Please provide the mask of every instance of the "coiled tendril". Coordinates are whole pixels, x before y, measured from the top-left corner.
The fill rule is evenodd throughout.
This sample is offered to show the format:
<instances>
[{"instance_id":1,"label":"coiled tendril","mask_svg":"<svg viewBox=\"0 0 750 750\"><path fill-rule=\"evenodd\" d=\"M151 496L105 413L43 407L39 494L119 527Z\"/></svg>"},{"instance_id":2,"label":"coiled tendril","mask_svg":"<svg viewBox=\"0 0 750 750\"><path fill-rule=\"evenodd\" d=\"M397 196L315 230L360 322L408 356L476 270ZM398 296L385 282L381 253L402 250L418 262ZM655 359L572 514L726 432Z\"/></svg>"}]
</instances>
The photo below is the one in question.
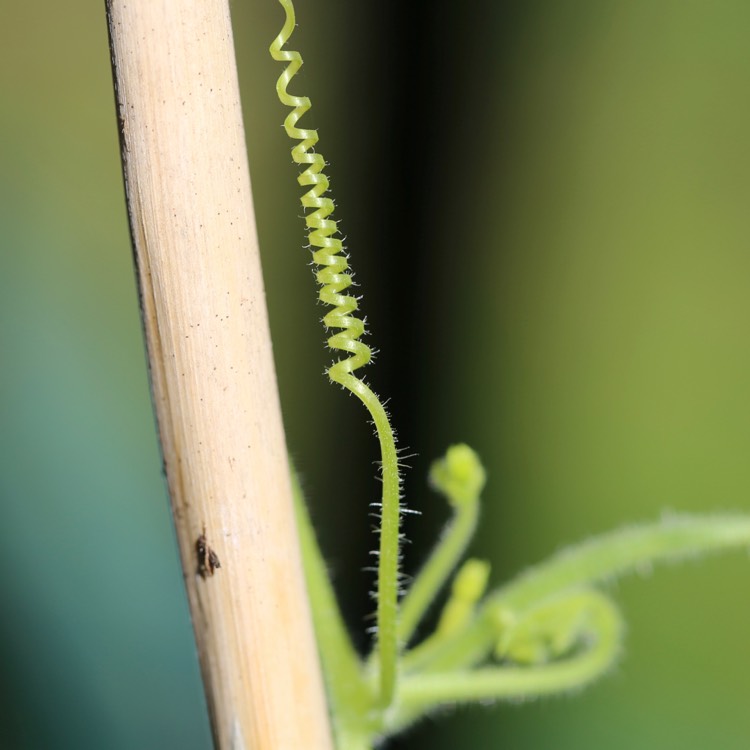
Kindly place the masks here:
<instances>
[{"instance_id":1,"label":"coiled tendril","mask_svg":"<svg viewBox=\"0 0 750 750\"><path fill-rule=\"evenodd\" d=\"M316 130L297 127L298 120L312 107L309 97L291 95L286 88L303 64L300 52L282 49L290 37L295 25L294 9L290 0L279 0L286 13L285 25L270 47L272 58L289 63L277 81L277 93L282 103L293 108L284 121L284 126L290 138L300 141L292 150L292 157L297 164L308 165L298 178L299 185L311 188L301 198L302 206L310 212L305 217L310 245L314 248L313 259L320 268L315 277L321 286L318 299L333 308L322 319L327 329L341 329L328 338L327 344L331 349L346 352L349 356L336 361L326 370L330 379L354 393L369 411L375 426L381 449L383 489L382 493L377 596L378 661L380 666L380 688L382 705L390 704L394 692L398 646L396 632L399 562L399 500L400 482L394 434L385 410L375 393L353 373L371 360L371 349L359 339L365 331L364 322L353 314L358 308L357 299L344 292L353 284L341 239L337 237L337 222L330 218L334 209L333 201L326 194L330 183L324 172L325 161L322 155L312 151L319 138Z\"/></svg>"}]
</instances>

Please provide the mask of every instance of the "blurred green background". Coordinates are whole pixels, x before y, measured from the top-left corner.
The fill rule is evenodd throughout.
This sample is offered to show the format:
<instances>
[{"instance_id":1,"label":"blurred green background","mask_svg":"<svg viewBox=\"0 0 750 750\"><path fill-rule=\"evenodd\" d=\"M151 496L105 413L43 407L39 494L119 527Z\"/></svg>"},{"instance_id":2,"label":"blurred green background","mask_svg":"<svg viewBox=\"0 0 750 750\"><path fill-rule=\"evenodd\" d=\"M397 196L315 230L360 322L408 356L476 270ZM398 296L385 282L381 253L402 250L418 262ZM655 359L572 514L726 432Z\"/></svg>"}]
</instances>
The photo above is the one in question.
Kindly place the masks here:
<instances>
[{"instance_id":1,"label":"blurred green background","mask_svg":"<svg viewBox=\"0 0 750 750\"><path fill-rule=\"evenodd\" d=\"M401 3L299 0L296 42L307 62L296 89L314 98L308 123L318 128L372 333L369 342L383 350L367 376L389 403L402 443L416 453L406 485L407 501L424 515L408 520L407 566L416 567L446 516L445 508L425 487L426 466L452 442L465 440L478 449L490 470L483 524L472 553L492 559L496 583L575 539L668 510L706 511L750 508L750 252L750 51L750 5L744 0L544 0L423 3L423 23L409 26ZM210 739L151 412L125 214L103 2L5 3L0 35L0 748L205 750ZM393 748L625 748L740 749L750 744L749 565L743 554L663 570L616 586L628 622L627 655L614 674L580 695L519 706L459 709L394 741ZM233 9L257 212L286 428L351 625L360 635L369 621L367 550L373 546L367 504L377 497L375 445L360 409L320 376L328 361L303 238L295 175L273 87L279 69L266 52L283 16L274 0L235 0ZM333 487L330 454L346 454Z\"/></svg>"}]
</instances>

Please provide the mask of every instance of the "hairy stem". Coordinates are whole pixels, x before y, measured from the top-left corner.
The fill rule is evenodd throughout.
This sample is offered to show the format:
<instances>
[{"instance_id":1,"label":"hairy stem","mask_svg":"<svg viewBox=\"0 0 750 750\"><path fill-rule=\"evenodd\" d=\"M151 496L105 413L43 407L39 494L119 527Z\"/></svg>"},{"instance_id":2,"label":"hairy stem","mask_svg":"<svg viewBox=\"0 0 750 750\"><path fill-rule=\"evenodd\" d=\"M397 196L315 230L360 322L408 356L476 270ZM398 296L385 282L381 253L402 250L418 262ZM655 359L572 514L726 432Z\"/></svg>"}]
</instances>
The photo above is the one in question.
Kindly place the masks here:
<instances>
[{"instance_id":1,"label":"hairy stem","mask_svg":"<svg viewBox=\"0 0 750 750\"><path fill-rule=\"evenodd\" d=\"M484 607L502 606L521 611L555 593L594 582L605 582L631 572L648 571L652 565L663 562L674 562L734 547L750 546L750 517L739 515L693 516L684 515L671 515L656 523L635 525L596 537L562 551L527 571L496 591L488 600Z\"/></svg>"},{"instance_id":2,"label":"hairy stem","mask_svg":"<svg viewBox=\"0 0 750 750\"><path fill-rule=\"evenodd\" d=\"M626 574L648 569L656 563L677 561L715 551L750 546L750 518L742 515L722 515L711 517L689 516L672 516L655 523L637 525L599 536L562 551L520 575L488 596L475 618L463 628L443 639L428 642L405 655L402 665L403 673L434 672L471 666L480 662L491 652L496 635L493 624L503 611L513 617L519 617L548 599L583 586L606 582Z\"/></svg>"},{"instance_id":3,"label":"hairy stem","mask_svg":"<svg viewBox=\"0 0 750 750\"><path fill-rule=\"evenodd\" d=\"M292 0L279 0L286 13L284 27L270 48L273 59L289 62L276 84L280 102L294 109L286 117L284 125L289 138L301 141L291 150L294 162L307 166L298 178L298 183L311 189L301 197L302 205L311 212L306 215L309 242L314 249L312 260L321 267L316 276L320 286L319 299L333 308L323 317L326 328L341 329L329 337L327 346L350 356L334 362L328 370L330 379L346 388L360 399L372 417L380 444L383 486L381 506L381 528L379 550L377 602L377 651L380 679L380 703L384 708L391 703L396 686L398 647L397 637L399 548L400 482L394 434L383 406L372 390L353 373L371 360L371 350L359 339L365 330L364 322L352 314L358 309L357 299L345 292L353 283L335 220L330 219L334 209L333 201L326 194L330 183L324 173L325 159L314 148L318 141L318 131L297 127L297 122L311 106L310 98L292 95L287 91L288 84L303 64L300 52L283 49L294 28L295 16Z\"/></svg>"},{"instance_id":4,"label":"hairy stem","mask_svg":"<svg viewBox=\"0 0 750 750\"><path fill-rule=\"evenodd\" d=\"M401 604L398 636L402 643L406 644L412 636L419 623L458 563L475 531L479 515L480 504L478 498L473 502L468 502L455 506L455 514L427 561L415 578Z\"/></svg>"}]
</instances>

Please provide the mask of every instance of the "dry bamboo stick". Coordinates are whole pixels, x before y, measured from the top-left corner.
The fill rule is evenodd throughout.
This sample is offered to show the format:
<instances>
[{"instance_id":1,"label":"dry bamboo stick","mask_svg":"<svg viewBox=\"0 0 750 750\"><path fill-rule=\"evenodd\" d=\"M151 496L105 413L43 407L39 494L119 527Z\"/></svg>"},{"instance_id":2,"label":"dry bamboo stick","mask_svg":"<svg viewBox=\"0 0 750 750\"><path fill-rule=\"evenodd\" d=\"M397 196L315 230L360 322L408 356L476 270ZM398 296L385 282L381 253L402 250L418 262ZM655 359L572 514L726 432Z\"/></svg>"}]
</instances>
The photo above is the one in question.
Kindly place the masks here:
<instances>
[{"instance_id":1,"label":"dry bamboo stick","mask_svg":"<svg viewBox=\"0 0 750 750\"><path fill-rule=\"evenodd\" d=\"M332 742L304 585L291 500L289 475L262 283L227 0L108 0L107 5L121 133L126 189L156 409L174 517L216 747L220 750L329 750Z\"/></svg>"}]
</instances>

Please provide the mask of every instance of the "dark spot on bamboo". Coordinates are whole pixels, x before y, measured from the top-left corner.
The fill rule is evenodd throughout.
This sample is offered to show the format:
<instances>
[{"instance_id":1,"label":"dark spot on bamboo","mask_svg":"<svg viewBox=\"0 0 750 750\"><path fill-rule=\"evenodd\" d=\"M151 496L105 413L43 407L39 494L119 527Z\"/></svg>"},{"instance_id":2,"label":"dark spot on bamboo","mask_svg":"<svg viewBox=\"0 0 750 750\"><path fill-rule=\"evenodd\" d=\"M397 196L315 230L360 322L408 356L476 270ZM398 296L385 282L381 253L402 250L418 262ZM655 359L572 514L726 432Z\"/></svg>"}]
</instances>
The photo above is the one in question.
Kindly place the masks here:
<instances>
[{"instance_id":1,"label":"dark spot on bamboo","mask_svg":"<svg viewBox=\"0 0 750 750\"><path fill-rule=\"evenodd\" d=\"M203 531L197 540L195 545L198 561L198 566L197 573L205 580L208 576L213 576L216 570L221 567L218 556L215 552L208 544L204 525Z\"/></svg>"}]
</instances>

